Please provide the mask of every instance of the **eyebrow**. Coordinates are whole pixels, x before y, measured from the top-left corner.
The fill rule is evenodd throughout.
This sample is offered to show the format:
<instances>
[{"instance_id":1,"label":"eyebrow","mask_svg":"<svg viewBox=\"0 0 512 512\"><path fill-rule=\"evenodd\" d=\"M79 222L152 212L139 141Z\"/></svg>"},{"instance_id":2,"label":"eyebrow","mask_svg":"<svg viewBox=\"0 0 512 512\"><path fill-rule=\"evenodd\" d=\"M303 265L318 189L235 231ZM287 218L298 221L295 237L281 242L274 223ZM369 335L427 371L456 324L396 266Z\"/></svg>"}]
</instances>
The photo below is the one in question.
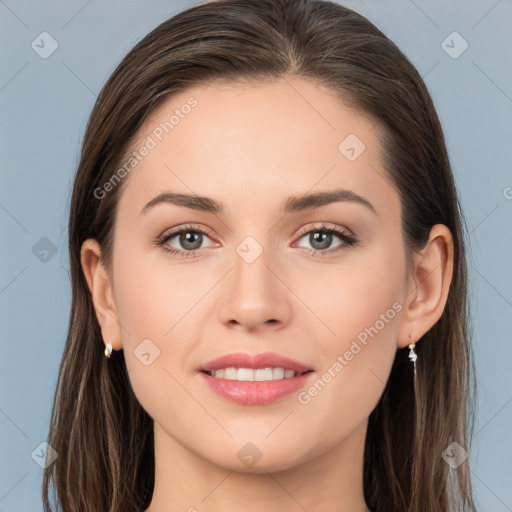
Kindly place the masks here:
<instances>
[{"instance_id":1,"label":"eyebrow","mask_svg":"<svg viewBox=\"0 0 512 512\"><path fill-rule=\"evenodd\" d=\"M344 189L337 189L335 190L288 197L283 203L281 209L285 213L290 213L314 209L323 206L338 202L350 202L362 205L371 211L377 216L378 214L372 204L367 200L361 196L350 190ZM141 215L158 204L171 204L196 210L215 214L219 214L223 213L223 204L214 199L207 197L187 194L168 192L164 192L155 197L146 204L141 211Z\"/></svg>"}]
</instances>

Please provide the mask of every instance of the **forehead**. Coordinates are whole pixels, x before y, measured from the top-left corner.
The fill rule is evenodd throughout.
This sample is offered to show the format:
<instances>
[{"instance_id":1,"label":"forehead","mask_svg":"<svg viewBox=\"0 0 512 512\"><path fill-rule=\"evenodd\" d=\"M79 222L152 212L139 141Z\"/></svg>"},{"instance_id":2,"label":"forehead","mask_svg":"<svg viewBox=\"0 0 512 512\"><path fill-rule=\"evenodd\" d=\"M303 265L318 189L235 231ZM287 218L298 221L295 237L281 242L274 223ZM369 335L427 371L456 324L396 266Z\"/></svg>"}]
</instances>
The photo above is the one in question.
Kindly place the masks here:
<instances>
[{"instance_id":1,"label":"forehead","mask_svg":"<svg viewBox=\"0 0 512 512\"><path fill-rule=\"evenodd\" d=\"M386 180L380 154L379 133L374 121L362 112L349 108L335 92L313 82L291 77L255 84L241 83L217 83L192 87L166 99L146 120L132 149L139 157L130 175L120 202L141 208L156 194L168 190L214 196L220 201L243 207L255 201L276 200L276 208L281 206L282 198L311 191L345 187L372 199L372 203L386 210L398 207L396 192ZM150 147L141 158L140 153L144 146Z\"/></svg>"}]
</instances>

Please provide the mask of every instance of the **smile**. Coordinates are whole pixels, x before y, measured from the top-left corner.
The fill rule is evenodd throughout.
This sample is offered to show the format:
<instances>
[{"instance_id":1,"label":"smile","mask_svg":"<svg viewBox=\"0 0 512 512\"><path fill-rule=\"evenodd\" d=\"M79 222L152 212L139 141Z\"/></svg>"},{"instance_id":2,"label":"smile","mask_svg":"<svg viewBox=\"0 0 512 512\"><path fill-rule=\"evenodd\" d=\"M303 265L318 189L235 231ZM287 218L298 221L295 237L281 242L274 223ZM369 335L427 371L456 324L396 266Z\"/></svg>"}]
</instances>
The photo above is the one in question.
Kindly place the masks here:
<instances>
[{"instance_id":1,"label":"smile","mask_svg":"<svg viewBox=\"0 0 512 512\"><path fill-rule=\"evenodd\" d=\"M213 377L223 379L250 382L257 382L278 380L292 378L298 375L301 375L307 372L296 372L296 371L279 367L275 368L264 368L260 369L242 368L230 367L206 372Z\"/></svg>"}]
</instances>

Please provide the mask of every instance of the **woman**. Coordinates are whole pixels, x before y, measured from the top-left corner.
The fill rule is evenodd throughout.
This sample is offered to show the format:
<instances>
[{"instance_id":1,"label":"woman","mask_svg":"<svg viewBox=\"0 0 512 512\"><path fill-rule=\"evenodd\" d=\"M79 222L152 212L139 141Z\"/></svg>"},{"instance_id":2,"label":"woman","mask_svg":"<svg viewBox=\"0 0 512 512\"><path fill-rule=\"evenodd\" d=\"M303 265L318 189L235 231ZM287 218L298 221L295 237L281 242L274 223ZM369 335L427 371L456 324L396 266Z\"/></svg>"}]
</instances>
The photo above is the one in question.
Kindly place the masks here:
<instances>
[{"instance_id":1,"label":"woman","mask_svg":"<svg viewBox=\"0 0 512 512\"><path fill-rule=\"evenodd\" d=\"M90 116L74 185L68 230L73 294L69 333L63 357L48 442L59 455L43 476L44 509L50 512L50 486L64 511L173 512L183 510L435 512L474 509L467 456L471 419L471 361L466 304L467 280L462 217L440 123L423 80L401 51L366 18L337 4L316 0L221 0L195 6L162 23L130 51L106 83Z\"/></svg>"}]
</instances>

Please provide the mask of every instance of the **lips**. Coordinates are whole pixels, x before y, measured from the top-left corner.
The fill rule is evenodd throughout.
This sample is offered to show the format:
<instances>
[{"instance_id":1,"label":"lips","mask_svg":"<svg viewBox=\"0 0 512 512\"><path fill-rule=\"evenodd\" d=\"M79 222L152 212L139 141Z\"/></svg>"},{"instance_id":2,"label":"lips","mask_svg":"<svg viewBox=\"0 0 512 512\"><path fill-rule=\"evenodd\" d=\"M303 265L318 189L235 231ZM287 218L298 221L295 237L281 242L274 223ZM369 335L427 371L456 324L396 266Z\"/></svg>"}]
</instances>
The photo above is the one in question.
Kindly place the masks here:
<instances>
[{"instance_id":1,"label":"lips","mask_svg":"<svg viewBox=\"0 0 512 512\"><path fill-rule=\"evenodd\" d=\"M241 405L267 405L298 391L311 381L316 371L299 362L277 354L267 352L253 355L244 353L229 354L210 361L198 369L199 377L211 391L223 398ZM231 380L215 377L209 373L225 368L247 368L255 370L266 368L279 368L296 371L296 376L277 380L253 381L245 381Z\"/></svg>"},{"instance_id":2,"label":"lips","mask_svg":"<svg viewBox=\"0 0 512 512\"><path fill-rule=\"evenodd\" d=\"M199 371L208 372L229 367L258 369L267 368L275 368L279 367L287 370L293 370L298 373L303 373L314 369L306 366L304 364L281 355L269 352L257 354L237 353L224 355L205 364L198 369Z\"/></svg>"}]
</instances>

